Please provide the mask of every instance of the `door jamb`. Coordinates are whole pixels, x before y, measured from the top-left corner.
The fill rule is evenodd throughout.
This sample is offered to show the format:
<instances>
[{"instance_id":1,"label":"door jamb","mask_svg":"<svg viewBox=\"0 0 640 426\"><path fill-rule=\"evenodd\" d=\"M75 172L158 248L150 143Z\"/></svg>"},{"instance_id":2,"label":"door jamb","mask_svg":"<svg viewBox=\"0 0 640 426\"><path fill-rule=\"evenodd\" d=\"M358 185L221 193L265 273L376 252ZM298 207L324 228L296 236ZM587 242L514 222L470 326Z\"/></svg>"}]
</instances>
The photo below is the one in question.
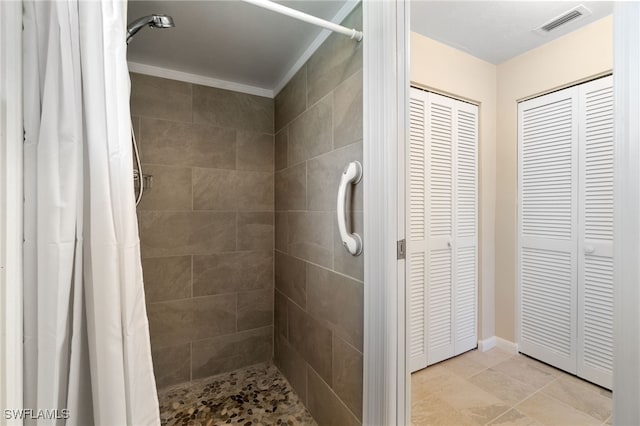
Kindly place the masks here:
<instances>
[{"instance_id":1,"label":"door jamb","mask_svg":"<svg viewBox=\"0 0 640 426\"><path fill-rule=\"evenodd\" d=\"M388 1L363 1L364 65L364 175L365 181L364 194L365 280L364 295L365 301L364 330L363 425L408 425L410 402L409 386L410 379L406 357L405 316L405 261L397 259L396 243L405 238L404 209L404 153L406 141L409 80L409 3L404 0Z\"/></svg>"}]
</instances>

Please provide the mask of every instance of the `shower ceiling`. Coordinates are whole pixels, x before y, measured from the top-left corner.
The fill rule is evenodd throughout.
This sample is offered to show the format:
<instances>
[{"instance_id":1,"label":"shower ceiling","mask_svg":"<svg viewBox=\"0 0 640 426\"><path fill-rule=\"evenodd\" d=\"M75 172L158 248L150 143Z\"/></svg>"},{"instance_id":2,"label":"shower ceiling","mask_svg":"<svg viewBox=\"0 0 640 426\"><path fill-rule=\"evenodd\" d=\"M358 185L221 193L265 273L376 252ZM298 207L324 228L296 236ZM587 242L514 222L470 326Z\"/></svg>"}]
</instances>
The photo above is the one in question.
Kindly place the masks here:
<instances>
[{"instance_id":1,"label":"shower ceiling","mask_svg":"<svg viewBox=\"0 0 640 426\"><path fill-rule=\"evenodd\" d=\"M411 4L411 30L463 51L494 64L499 64L509 59L564 35L612 13L614 3L603 1L592 2L538 1L429 1L413 0ZM584 4L593 14L568 23L545 35L532 31L537 28L580 4Z\"/></svg>"},{"instance_id":2,"label":"shower ceiling","mask_svg":"<svg viewBox=\"0 0 640 426\"><path fill-rule=\"evenodd\" d=\"M136 17L159 13L173 16L176 26L170 31L141 31L129 46L128 60L132 62L271 90L277 89L289 71L321 32L320 28L237 0L229 1L129 1L128 13L130 20ZM353 1L319 1L279 1L279 3L330 21L348 4L354 5Z\"/></svg>"}]
</instances>

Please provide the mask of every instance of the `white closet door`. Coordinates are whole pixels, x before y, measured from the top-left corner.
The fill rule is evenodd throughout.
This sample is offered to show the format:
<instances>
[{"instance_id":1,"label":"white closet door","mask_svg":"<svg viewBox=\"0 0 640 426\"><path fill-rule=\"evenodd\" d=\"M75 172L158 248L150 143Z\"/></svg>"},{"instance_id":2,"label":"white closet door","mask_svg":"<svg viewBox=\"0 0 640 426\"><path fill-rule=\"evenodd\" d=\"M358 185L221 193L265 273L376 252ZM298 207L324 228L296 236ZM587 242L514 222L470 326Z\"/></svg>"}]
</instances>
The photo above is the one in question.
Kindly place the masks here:
<instances>
[{"instance_id":1,"label":"white closet door","mask_svg":"<svg viewBox=\"0 0 640 426\"><path fill-rule=\"evenodd\" d=\"M427 136L426 158L427 164L426 182L427 218L427 245L426 250L427 278L426 282L427 292L427 359L429 365L451 357L454 353L454 303L453 272L454 268L452 252L454 224L453 223L454 201L454 135L455 103L453 99L427 92L426 132Z\"/></svg>"},{"instance_id":2,"label":"white closet door","mask_svg":"<svg viewBox=\"0 0 640 426\"><path fill-rule=\"evenodd\" d=\"M409 286L409 345L411 370L415 371L476 347L477 339L477 174L478 106L412 88L410 99L410 136L407 173L408 193L407 271Z\"/></svg>"},{"instance_id":3,"label":"white closet door","mask_svg":"<svg viewBox=\"0 0 640 426\"><path fill-rule=\"evenodd\" d=\"M478 106L456 100L455 107L455 133L454 138L456 142L454 147L455 157L454 167L455 173L455 188L454 241L453 245L454 285L455 290L454 301L454 319L455 329L454 354L457 355L477 347L477 228L477 157L478 135Z\"/></svg>"},{"instance_id":4,"label":"white closet door","mask_svg":"<svg viewBox=\"0 0 640 426\"><path fill-rule=\"evenodd\" d=\"M410 136L409 140L407 180L408 184L407 257L407 272L409 287L409 321L408 319L410 368L412 372L427 367L426 303L426 196L426 127L427 93L416 89L411 89L410 102Z\"/></svg>"},{"instance_id":5,"label":"white closet door","mask_svg":"<svg viewBox=\"0 0 640 426\"><path fill-rule=\"evenodd\" d=\"M519 236L518 259L519 273L520 351L572 373L576 373L577 297L577 230L578 124L578 87L573 87L524 102L519 105L518 129L519 151Z\"/></svg>"},{"instance_id":6,"label":"white closet door","mask_svg":"<svg viewBox=\"0 0 640 426\"><path fill-rule=\"evenodd\" d=\"M580 108L580 182L579 193L580 229L578 243L578 343L578 375L607 388L612 388L613 351L613 277L614 147L613 98L612 77L606 77L579 86Z\"/></svg>"}]
</instances>

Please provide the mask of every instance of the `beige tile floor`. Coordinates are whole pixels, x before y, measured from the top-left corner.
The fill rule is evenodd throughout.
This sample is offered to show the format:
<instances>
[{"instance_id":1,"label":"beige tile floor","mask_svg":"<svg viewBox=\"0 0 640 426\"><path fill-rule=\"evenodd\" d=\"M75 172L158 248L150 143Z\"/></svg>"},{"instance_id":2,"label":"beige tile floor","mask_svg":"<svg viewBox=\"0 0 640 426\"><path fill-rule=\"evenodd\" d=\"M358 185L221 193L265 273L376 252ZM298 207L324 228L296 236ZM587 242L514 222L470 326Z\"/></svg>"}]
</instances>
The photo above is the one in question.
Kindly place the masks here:
<instances>
[{"instance_id":1,"label":"beige tile floor","mask_svg":"<svg viewBox=\"0 0 640 426\"><path fill-rule=\"evenodd\" d=\"M474 350L412 374L412 422L413 426L432 425L581 425L610 425L612 405L611 392L594 385L523 355L515 355L495 348L485 353Z\"/></svg>"}]
</instances>

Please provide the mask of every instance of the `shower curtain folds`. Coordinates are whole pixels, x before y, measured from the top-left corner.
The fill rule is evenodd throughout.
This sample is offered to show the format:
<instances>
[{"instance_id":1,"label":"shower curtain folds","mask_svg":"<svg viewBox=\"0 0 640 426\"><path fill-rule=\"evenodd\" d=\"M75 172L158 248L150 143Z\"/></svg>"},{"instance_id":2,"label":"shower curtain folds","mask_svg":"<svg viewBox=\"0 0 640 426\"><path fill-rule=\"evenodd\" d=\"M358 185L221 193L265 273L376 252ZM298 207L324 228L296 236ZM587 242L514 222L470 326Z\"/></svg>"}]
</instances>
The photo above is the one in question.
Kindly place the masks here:
<instances>
[{"instance_id":1,"label":"shower curtain folds","mask_svg":"<svg viewBox=\"0 0 640 426\"><path fill-rule=\"evenodd\" d=\"M126 61L126 2L62 0L51 2L24 0L24 171L25 175L24 310L24 408L36 410L54 410L55 418L30 420L25 424L86 425L160 425L144 296L131 167L132 161L129 127L129 79Z\"/></svg>"}]
</instances>

